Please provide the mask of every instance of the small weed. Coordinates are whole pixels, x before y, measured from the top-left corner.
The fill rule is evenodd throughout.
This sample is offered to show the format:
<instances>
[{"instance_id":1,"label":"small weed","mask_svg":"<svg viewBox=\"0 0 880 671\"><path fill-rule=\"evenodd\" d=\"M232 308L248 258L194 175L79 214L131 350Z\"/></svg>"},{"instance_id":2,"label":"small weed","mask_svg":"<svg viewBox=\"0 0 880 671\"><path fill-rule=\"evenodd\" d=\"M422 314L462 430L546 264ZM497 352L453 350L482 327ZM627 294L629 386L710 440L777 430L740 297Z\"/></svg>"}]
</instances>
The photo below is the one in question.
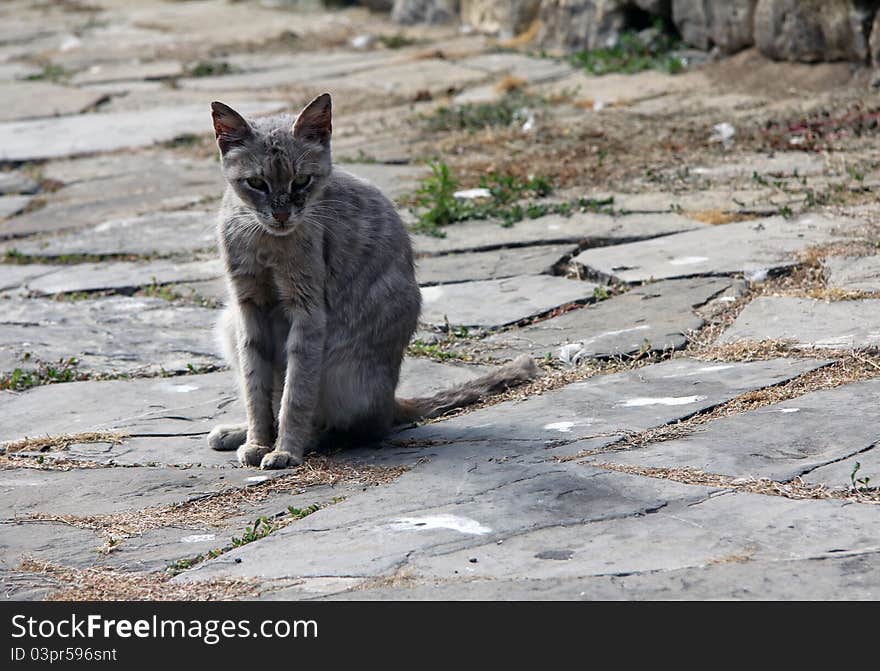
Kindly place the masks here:
<instances>
[{"instance_id":1,"label":"small weed","mask_svg":"<svg viewBox=\"0 0 880 671\"><path fill-rule=\"evenodd\" d=\"M459 353L453 350L443 349L440 345L423 343L421 340L413 340L408 347L408 354L412 356L429 358L442 361L451 360L460 360L464 357Z\"/></svg>"},{"instance_id":2,"label":"small weed","mask_svg":"<svg viewBox=\"0 0 880 671\"><path fill-rule=\"evenodd\" d=\"M266 516L261 516L255 520L252 526L247 526L241 538L235 537L232 538L232 547L239 547L260 539L272 533L276 528L276 522L270 522Z\"/></svg>"},{"instance_id":3,"label":"small weed","mask_svg":"<svg viewBox=\"0 0 880 671\"><path fill-rule=\"evenodd\" d=\"M594 298L597 302L606 300L610 298L611 294L606 286L599 286L595 287L593 294Z\"/></svg>"},{"instance_id":4,"label":"small weed","mask_svg":"<svg viewBox=\"0 0 880 671\"><path fill-rule=\"evenodd\" d=\"M43 66L42 71L27 76L24 80L31 81L49 81L56 82L67 76L67 71L61 66L49 63Z\"/></svg>"},{"instance_id":5,"label":"small weed","mask_svg":"<svg viewBox=\"0 0 880 671\"><path fill-rule=\"evenodd\" d=\"M528 118L528 108L540 105L544 102L541 98L529 95L515 89L508 92L497 101L481 103L471 103L438 108L429 116L421 117L426 121L428 129L432 131L475 130L491 127L509 126L516 121L525 122Z\"/></svg>"},{"instance_id":6,"label":"small weed","mask_svg":"<svg viewBox=\"0 0 880 671\"><path fill-rule=\"evenodd\" d=\"M555 214L567 217L576 212L592 212L615 215L613 197L601 199L583 197L563 202L545 202L528 200L532 198L543 198L553 193L554 186L546 176L536 176L523 179L511 175L494 173L481 178L479 186L489 193L485 198L462 200L455 198L459 183L444 162L438 161L430 164L432 175L425 179L412 200L414 207L421 210L418 223L412 227L412 231L439 237L445 237L442 227L464 220L497 219L502 227L509 227L527 218L532 219L551 214Z\"/></svg>"},{"instance_id":7,"label":"small weed","mask_svg":"<svg viewBox=\"0 0 880 671\"><path fill-rule=\"evenodd\" d=\"M171 288L171 286L159 284L156 278L152 276L151 284L140 290L139 294L146 297L159 298L169 302L173 302L182 299L182 295Z\"/></svg>"},{"instance_id":8,"label":"small weed","mask_svg":"<svg viewBox=\"0 0 880 671\"><path fill-rule=\"evenodd\" d=\"M291 517L296 520L301 519L319 510L321 506L317 504L313 504L303 509L296 508L292 506L288 506L288 511Z\"/></svg>"},{"instance_id":9,"label":"small weed","mask_svg":"<svg viewBox=\"0 0 880 671\"><path fill-rule=\"evenodd\" d=\"M649 39L633 31L623 32L614 46L575 53L571 57L572 63L596 75L615 73L632 74L651 69L661 70L671 74L681 73L685 66L685 60L669 53L680 47L679 43L665 32L663 23L657 22Z\"/></svg>"},{"instance_id":10,"label":"small weed","mask_svg":"<svg viewBox=\"0 0 880 671\"><path fill-rule=\"evenodd\" d=\"M393 35L380 35L378 38L379 42L389 49L397 49L416 44L416 40L407 37L401 33L397 33Z\"/></svg>"},{"instance_id":11,"label":"small weed","mask_svg":"<svg viewBox=\"0 0 880 671\"><path fill-rule=\"evenodd\" d=\"M226 75L235 73L236 69L226 61L200 61L189 68L187 72L188 76L196 78Z\"/></svg>"},{"instance_id":12,"label":"small weed","mask_svg":"<svg viewBox=\"0 0 880 671\"><path fill-rule=\"evenodd\" d=\"M173 138L162 145L164 147L173 149L178 148L190 148L204 145L208 143L208 137L190 133L184 133Z\"/></svg>"},{"instance_id":13,"label":"small weed","mask_svg":"<svg viewBox=\"0 0 880 671\"><path fill-rule=\"evenodd\" d=\"M0 377L0 390L6 390L19 391L46 384L59 383L74 381L81 378L76 369L78 361L74 356L66 360L62 358L55 364L39 363L37 369L32 371L26 371L20 368L16 368L9 374ZM30 358L27 354L24 359Z\"/></svg>"},{"instance_id":14,"label":"small weed","mask_svg":"<svg viewBox=\"0 0 880 671\"><path fill-rule=\"evenodd\" d=\"M851 490L855 492L867 492L871 489L870 484L871 478L866 476L859 478L856 477L861 468L860 462L856 462L850 476L851 480Z\"/></svg>"},{"instance_id":15,"label":"small weed","mask_svg":"<svg viewBox=\"0 0 880 671\"><path fill-rule=\"evenodd\" d=\"M463 219L463 206L454 196L458 184L445 162L435 162L430 164L432 175L426 178L416 193L416 205L426 209L419 217L419 221L414 230L443 238L439 228Z\"/></svg>"}]
</instances>

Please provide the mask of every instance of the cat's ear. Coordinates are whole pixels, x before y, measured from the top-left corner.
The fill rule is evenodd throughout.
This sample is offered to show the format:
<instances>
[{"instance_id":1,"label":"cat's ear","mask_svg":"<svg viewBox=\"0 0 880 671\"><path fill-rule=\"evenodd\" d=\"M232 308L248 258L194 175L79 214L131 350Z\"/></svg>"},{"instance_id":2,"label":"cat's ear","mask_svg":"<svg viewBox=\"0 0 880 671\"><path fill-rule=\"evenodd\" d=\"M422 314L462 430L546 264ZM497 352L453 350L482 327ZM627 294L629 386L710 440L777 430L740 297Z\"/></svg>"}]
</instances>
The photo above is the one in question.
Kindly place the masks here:
<instances>
[{"instance_id":1,"label":"cat's ear","mask_svg":"<svg viewBox=\"0 0 880 671\"><path fill-rule=\"evenodd\" d=\"M242 142L250 136L251 130L245 119L233 109L221 102L213 101L211 105L214 129L217 141L222 153L226 153L228 149Z\"/></svg>"},{"instance_id":2,"label":"cat's ear","mask_svg":"<svg viewBox=\"0 0 880 671\"><path fill-rule=\"evenodd\" d=\"M305 140L318 142L325 145L329 143L332 130L331 98L329 93L324 93L313 100L301 111L292 128L294 137Z\"/></svg>"}]
</instances>

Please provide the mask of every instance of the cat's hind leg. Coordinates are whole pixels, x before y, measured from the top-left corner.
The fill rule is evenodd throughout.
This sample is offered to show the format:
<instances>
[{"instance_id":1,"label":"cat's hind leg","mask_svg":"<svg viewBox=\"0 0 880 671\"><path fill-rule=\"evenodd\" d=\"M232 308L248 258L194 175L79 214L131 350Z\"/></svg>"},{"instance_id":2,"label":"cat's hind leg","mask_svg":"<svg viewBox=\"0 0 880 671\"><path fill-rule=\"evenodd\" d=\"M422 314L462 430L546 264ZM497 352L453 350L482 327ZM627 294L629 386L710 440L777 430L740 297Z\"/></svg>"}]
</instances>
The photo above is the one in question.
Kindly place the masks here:
<instances>
[{"instance_id":1,"label":"cat's hind leg","mask_svg":"<svg viewBox=\"0 0 880 671\"><path fill-rule=\"evenodd\" d=\"M394 393L399 372L393 366L348 360L335 362L323 371L320 404L320 413L324 429L330 434L344 435L357 442L373 440L387 434L393 425L394 407Z\"/></svg>"}]
</instances>

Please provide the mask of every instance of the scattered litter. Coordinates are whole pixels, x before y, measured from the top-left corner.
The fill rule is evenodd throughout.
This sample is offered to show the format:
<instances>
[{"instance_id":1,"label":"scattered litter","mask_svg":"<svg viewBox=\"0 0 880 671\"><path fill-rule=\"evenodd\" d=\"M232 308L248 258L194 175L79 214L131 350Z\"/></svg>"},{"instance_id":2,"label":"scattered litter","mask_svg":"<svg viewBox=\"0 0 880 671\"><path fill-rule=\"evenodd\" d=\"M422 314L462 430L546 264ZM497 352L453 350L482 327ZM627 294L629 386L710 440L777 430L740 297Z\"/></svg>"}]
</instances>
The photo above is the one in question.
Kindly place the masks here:
<instances>
[{"instance_id":1,"label":"scattered litter","mask_svg":"<svg viewBox=\"0 0 880 671\"><path fill-rule=\"evenodd\" d=\"M64 39L60 45L60 52L69 51L80 47L82 43L80 39L73 35L67 35Z\"/></svg>"},{"instance_id":2,"label":"scattered litter","mask_svg":"<svg viewBox=\"0 0 880 671\"><path fill-rule=\"evenodd\" d=\"M453 193L454 198L461 200L469 200L483 198L488 198L492 195L489 189L485 188L473 188L471 189L457 191Z\"/></svg>"},{"instance_id":3,"label":"scattered litter","mask_svg":"<svg viewBox=\"0 0 880 671\"><path fill-rule=\"evenodd\" d=\"M619 404L623 407L639 407L655 405L675 406L692 404L706 399L706 396L696 396L676 397L648 398L636 398L627 400Z\"/></svg>"},{"instance_id":4,"label":"scattered litter","mask_svg":"<svg viewBox=\"0 0 880 671\"><path fill-rule=\"evenodd\" d=\"M605 108L606 104L605 102L600 100L595 100L592 108L594 112L599 112L603 110Z\"/></svg>"},{"instance_id":5,"label":"scattered litter","mask_svg":"<svg viewBox=\"0 0 880 671\"><path fill-rule=\"evenodd\" d=\"M195 534L186 536L180 539L182 543L195 543L206 542L215 540L215 534Z\"/></svg>"},{"instance_id":6,"label":"scattered litter","mask_svg":"<svg viewBox=\"0 0 880 671\"><path fill-rule=\"evenodd\" d=\"M762 282L766 280L769 273L768 269L756 269L746 273L745 276L746 279L751 282Z\"/></svg>"},{"instance_id":7,"label":"scattered litter","mask_svg":"<svg viewBox=\"0 0 880 671\"><path fill-rule=\"evenodd\" d=\"M376 38L370 34L362 34L354 37L350 40L350 46L355 49L364 50L371 48L375 44Z\"/></svg>"},{"instance_id":8,"label":"scattered litter","mask_svg":"<svg viewBox=\"0 0 880 671\"><path fill-rule=\"evenodd\" d=\"M710 138L710 142L720 142L725 149L732 147L733 139L736 133L736 129L730 123L724 122L718 124L713 127L714 133Z\"/></svg>"},{"instance_id":9,"label":"scattered litter","mask_svg":"<svg viewBox=\"0 0 880 671\"><path fill-rule=\"evenodd\" d=\"M582 357L584 352L584 347L583 343L573 343L560 346L559 357L560 361L568 365L576 365Z\"/></svg>"},{"instance_id":10,"label":"scattered litter","mask_svg":"<svg viewBox=\"0 0 880 671\"><path fill-rule=\"evenodd\" d=\"M575 422L559 422L555 423L548 424L543 427L546 430L555 430L564 433L570 433L572 428L575 426Z\"/></svg>"},{"instance_id":11,"label":"scattered litter","mask_svg":"<svg viewBox=\"0 0 880 671\"><path fill-rule=\"evenodd\" d=\"M389 526L396 530L416 530L449 529L465 534L480 535L491 533L491 529L470 518L446 514L418 517L407 517L394 520Z\"/></svg>"}]
</instances>

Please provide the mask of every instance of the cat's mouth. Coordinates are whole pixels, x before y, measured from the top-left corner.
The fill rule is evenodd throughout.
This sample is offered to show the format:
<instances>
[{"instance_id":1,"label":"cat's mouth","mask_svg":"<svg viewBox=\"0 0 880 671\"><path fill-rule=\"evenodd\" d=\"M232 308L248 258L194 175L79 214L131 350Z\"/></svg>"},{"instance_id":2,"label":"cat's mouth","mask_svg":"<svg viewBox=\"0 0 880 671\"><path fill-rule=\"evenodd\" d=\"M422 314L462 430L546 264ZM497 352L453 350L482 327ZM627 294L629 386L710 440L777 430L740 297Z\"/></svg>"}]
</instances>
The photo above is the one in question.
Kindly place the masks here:
<instances>
[{"instance_id":1,"label":"cat's mouth","mask_svg":"<svg viewBox=\"0 0 880 671\"><path fill-rule=\"evenodd\" d=\"M282 237L286 236L293 232L298 226L298 220L289 219L284 222L279 222L273 219L261 218L260 223L267 232L273 236Z\"/></svg>"}]
</instances>

